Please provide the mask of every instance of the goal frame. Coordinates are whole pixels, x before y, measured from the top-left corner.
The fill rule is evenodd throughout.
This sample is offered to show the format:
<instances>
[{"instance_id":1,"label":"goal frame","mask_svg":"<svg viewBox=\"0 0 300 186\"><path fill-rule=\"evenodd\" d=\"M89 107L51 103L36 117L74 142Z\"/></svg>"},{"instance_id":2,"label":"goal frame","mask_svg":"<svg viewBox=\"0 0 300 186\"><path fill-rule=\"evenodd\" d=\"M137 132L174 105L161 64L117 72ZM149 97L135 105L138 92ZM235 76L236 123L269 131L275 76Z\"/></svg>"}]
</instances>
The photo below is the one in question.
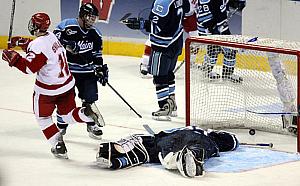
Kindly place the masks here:
<instances>
[{"instance_id":1,"label":"goal frame","mask_svg":"<svg viewBox=\"0 0 300 186\"><path fill-rule=\"evenodd\" d=\"M190 104L190 83L189 83L191 79L190 74L190 64L191 66L190 59L190 52L191 50L190 46L192 42L196 42L206 44L214 45L218 45L226 47L230 47L246 49L261 51L269 52L273 52L290 55L294 55L297 56L297 91L297 131L298 129L297 136L297 152L300 153L300 119L299 115L300 111L300 87L299 89L300 81L300 51L298 50L279 48L274 47L257 45L253 44L243 43L236 43L228 41L224 41L211 39L200 37L190 37L186 39L185 44L185 104L186 110L185 114L186 118L186 126L190 126L191 124L190 111L191 102Z\"/></svg>"}]
</instances>

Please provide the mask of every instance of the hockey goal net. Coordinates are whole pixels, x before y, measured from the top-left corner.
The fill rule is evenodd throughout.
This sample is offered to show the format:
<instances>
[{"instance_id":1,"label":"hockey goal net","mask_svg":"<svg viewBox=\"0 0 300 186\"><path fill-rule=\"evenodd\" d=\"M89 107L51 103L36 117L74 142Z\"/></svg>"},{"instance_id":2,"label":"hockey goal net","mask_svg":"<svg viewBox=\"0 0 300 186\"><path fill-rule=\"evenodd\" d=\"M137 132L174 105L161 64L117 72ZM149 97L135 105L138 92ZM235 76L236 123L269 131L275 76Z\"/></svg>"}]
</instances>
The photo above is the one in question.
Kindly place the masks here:
<instances>
[{"instance_id":1,"label":"hockey goal net","mask_svg":"<svg viewBox=\"0 0 300 186\"><path fill-rule=\"evenodd\" d=\"M242 128L253 129L275 133L288 134L296 135L298 144L297 150L300 151L298 108L300 103L298 89L299 76L298 76L300 60L300 43L238 35L212 35L214 36L196 37L186 39L185 56L186 105L186 124L215 129L226 128Z\"/></svg>"}]
</instances>

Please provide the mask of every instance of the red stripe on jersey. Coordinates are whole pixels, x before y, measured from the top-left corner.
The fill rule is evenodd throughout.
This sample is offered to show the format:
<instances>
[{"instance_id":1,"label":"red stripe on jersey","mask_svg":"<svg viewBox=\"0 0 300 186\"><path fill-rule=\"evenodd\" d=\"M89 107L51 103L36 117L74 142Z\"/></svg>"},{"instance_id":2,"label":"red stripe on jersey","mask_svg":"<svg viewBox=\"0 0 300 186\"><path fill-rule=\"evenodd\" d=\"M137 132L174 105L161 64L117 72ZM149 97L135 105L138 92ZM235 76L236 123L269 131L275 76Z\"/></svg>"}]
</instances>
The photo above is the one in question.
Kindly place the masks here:
<instances>
[{"instance_id":1,"label":"red stripe on jersey","mask_svg":"<svg viewBox=\"0 0 300 186\"><path fill-rule=\"evenodd\" d=\"M72 112L72 115L75 120L75 121L80 123L85 122L80 118L79 113L81 109L81 107L77 107L79 108L75 108Z\"/></svg>"},{"instance_id":2,"label":"red stripe on jersey","mask_svg":"<svg viewBox=\"0 0 300 186\"><path fill-rule=\"evenodd\" d=\"M27 67L33 73L34 73L40 70L46 63L48 59L47 58L43 53L39 54L36 54L32 52L29 52L26 58L22 58L18 60L18 61L14 66L18 68L22 72L27 74L26 69Z\"/></svg>"},{"instance_id":3,"label":"red stripe on jersey","mask_svg":"<svg viewBox=\"0 0 300 186\"><path fill-rule=\"evenodd\" d=\"M35 84L40 87L44 89L51 90L55 90L62 87L66 85L73 80L73 76L71 76L62 84L51 85L45 84L37 80L36 80Z\"/></svg>"},{"instance_id":4,"label":"red stripe on jersey","mask_svg":"<svg viewBox=\"0 0 300 186\"><path fill-rule=\"evenodd\" d=\"M48 139L49 139L57 133L59 132L59 130L55 124L53 123L52 125L47 128L43 130L44 135L48 141Z\"/></svg>"}]
</instances>

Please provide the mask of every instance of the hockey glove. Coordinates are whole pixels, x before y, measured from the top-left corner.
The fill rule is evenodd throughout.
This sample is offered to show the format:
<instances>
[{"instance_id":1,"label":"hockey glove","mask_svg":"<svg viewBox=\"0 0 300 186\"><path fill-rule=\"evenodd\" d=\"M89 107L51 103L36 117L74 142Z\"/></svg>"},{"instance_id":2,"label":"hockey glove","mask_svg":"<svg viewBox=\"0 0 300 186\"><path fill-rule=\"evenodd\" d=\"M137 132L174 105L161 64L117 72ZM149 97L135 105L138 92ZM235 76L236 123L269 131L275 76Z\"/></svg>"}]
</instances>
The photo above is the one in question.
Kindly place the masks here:
<instances>
[{"instance_id":1,"label":"hockey glove","mask_svg":"<svg viewBox=\"0 0 300 186\"><path fill-rule=\"evenodd\" d=\"M103 85L101 86L105 86L108 81L108 74L109 70L108 69L107 64L106 64L99 66L95 68L95 75L99 78L98 81Z\"/></svg>"},{"instance_id":2,"label":"hockey glove","mask_svg":"<svg viewBox=\"0 0 300 186\"><path fill-rule=\"evenodd\" d=\"M17 46L21 47L24 52L26 52L27 48L29 44L29 43L33 40L29 38L24 38L19 36L16 36L11 38L10 43L8 43L8 49L13 48Z\"/></svg>"},{"instance_id":3,"label":"hockey glove","mask_svg":"<svg viewBox=\"0 0 300 186\"><path fill-rule=\"evenodd\" d=\"M144 29L145 21L143 18L130 18L126 19L122 21L125 25L131 29L135 30L139 30Z\"/></svg>"},{"instance_id":4,"label":"hockey glove","mask_svg":"<svg viewBox=\"0 0 300 186\"><path fill-rule=\"evenodd\" d=\"M233 1L229 2L229 6L231 6L231 7L240 11L242 11L246 5L246 0L231 0Z\"/></svg>"},{"instance_id":5,"label":"hockey glove","mask_svg":"<svg viewBox=\"0 0 300 186\"><path fill-rule=\"evenodd\" d=\"M75 41L68 41L66 45L66 50L73 54L78 54L80 50L80 48Z\"/></svg>"},{"instance_id":6,"label":"hockey glove","mask_svg":"<svg viewBox=\"0 0 300 186\"><path fill-rule=\"evenodd\" d=\"M4 51L3 49L2 58L3 60L7 61L10 67L13 66L14 66L15 63L21 58L20 54L13 50L9 50L5 49Z\"/></svg>"}]
</instances>

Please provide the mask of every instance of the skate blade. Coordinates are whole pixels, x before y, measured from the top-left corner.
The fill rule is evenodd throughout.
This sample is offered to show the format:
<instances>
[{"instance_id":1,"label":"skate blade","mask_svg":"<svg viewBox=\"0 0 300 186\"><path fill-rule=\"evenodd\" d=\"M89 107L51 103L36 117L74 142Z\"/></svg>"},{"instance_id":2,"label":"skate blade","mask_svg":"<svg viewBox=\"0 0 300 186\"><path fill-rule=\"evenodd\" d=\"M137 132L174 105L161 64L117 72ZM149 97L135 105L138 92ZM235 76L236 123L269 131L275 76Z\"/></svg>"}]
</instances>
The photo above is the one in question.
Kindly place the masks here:
<instances>
[{"instance_id":1,"label":"skate blade","mask_svg":"<svg viewBox=\"0 0 300 186\"><path fill-rule=\"evenodd\" d=\"M171 117L169 116L152 116L152 119L159 121L171 121Z\"/></svg>"},{"instance_id":2,"label":"skate blade","mask_svg":"<svg viewBox=\"0 0 300 186\"><path fill-rule=\"evenodd\" d=\"M173 117L177 117L178 116L177 111L172 111L170 116Z\"/></svg>"},{"instance_id":3,"label":"skate blade","mask_svg":"<svg viewBox=\"0 0 300 186\"><path fill-rule=\"evenodd\" d=\"M67 154L53 154L55 158L62 159L69 159Z\"/></svg>"},{"instance_id":4,"label":"skate blade","mask_svg":"<svg viewBox=\"0 0 300 186\"><path fill-rule=\"evenodd\" d=\"M99 136L92 134L94 133L89 132L89 137L95 140L101 140L102 139L102 135L99 135Z\"/></svg>"}]
</instances>

